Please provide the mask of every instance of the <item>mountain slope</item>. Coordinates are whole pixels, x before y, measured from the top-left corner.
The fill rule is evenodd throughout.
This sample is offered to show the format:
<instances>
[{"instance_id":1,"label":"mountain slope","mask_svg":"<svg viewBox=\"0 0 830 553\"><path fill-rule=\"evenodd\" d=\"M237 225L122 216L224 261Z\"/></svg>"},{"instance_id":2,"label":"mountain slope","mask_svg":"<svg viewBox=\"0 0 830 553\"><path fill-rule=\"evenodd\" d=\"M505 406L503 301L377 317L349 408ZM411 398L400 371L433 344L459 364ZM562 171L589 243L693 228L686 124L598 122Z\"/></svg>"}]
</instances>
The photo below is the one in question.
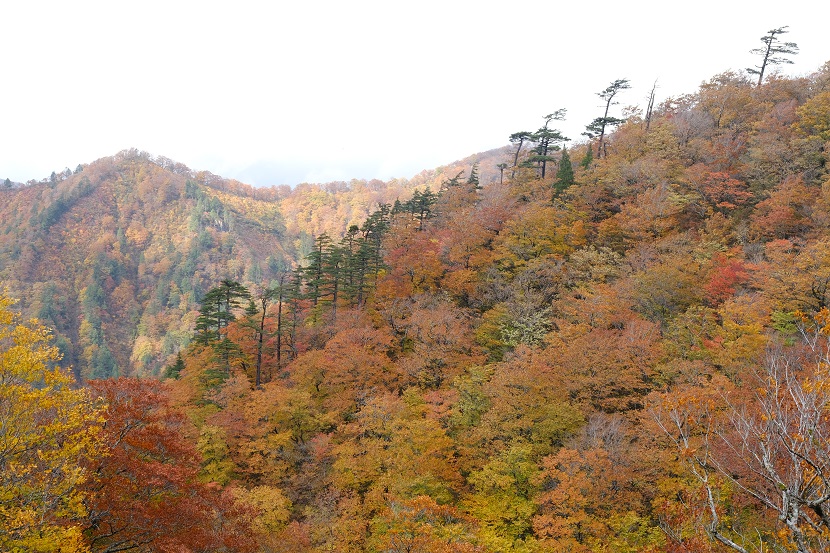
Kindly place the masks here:
<instances>
[{"instance_id":1,"label":"mountain slope","mask_svg":"<svg viewBox=\"0 0 830 553\"><path fill-rule=\"evenodd\" d=\"M82 378L154 374L189 341L198 303L205 291L225 277L256 285L266 284L306 255L313 246L313 237L323 233L340 237L350 224L359 224L380 204L408 198L416 187L439 187L450 172L468 171L473 161L462 161L406 179L341 182L258 189L205 172L197 172L163 157L154 158L143 152L131 150L81 166L72 174L63 174L21 187L0 187L0 219L6 223L0 230L0 277L12 296L20 298L25 312L53 327L64 357Z\"/></svg>"},{"instance_id":2,"label":"mountain slope","mask_svg":"<svg viewBox=\"0 0 830 553\"><path fill-rule=\"evenodd\" d=\"M260 209L251 219L220 198L221 194L187 176L165 169L138 152L127 152L91 164L62 181L0 191L4 220L11 221L2 231L0 239L0 272L11 293L23 299L28 312L54 325L64 354L86 378L128 373L147 374L156 371L160 363L187 340L195 303L202 293L216 278L268 277L295 257L283 247L284 227L276 209Z\"/></svg>"}]
</instances>

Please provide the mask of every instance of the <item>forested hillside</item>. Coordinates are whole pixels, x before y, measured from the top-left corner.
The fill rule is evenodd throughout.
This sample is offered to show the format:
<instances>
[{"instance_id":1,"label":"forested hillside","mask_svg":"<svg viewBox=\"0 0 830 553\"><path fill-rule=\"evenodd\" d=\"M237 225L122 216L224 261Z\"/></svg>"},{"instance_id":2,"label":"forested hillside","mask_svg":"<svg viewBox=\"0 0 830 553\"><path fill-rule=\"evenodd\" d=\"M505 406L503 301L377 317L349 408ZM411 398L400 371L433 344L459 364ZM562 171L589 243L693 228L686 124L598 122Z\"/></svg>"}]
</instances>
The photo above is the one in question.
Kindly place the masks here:
<instances>
[{"instance_id":1,"label":"forested hillside","mask_svg":"<svg viewBox=\"0 0 830 553\"><path fill-rule=\"evenodd\" d=\"M164 379L98 379L63 400L77 423L55 433L90 429L77 483L55 498L9 503L19 491L0 496L0 516L20 521L0 543L34 543L31 519L44 515L51 533L97 552L127 545L142 551L612 552L823 551L830 548L830 171L830 63L809 77L753 79L732 72L715 76L693 93L589 125L590 140L568 146L551 114L538 131L513 134L511 147L399 183L354 182L340 187L257 190L202 174L182 174L133 152L91 164L63 180L0 192L4 207L3 276L31 310L56 331L84 377L114 376L116 363L141 376L163 372ZM52 455L28 460L35 466L73 466L60 438ZM151 518L156 524L144 529L124 522Z\"/></svg>"},{"instance_id":2,"label":"forested hillside","mask_svg":"<svg viewBox=\"0 0 830 553\"><path fill-rule=\"evenodd\" d=\"M52 327L65 360L85 379L129 375L157 375L160 368L189 343L200 299L221 278L238 279L248 284L269 285L280 271L295 266L313 247L314 237L324 233L339 237L352 224L359 224L379 205L409 198L416 188L437 190L448 174L470 169L475 159L420 173L411 180L338 182L258 189L205 172L195 172L171 160L132 150L60 173L42 181L14 187L10 181L0 188L0 278L13 296L22 299L24 311ZM487 163L490 182L496 178L495 163ZM494 159L498 152L488 152L474 158Z\"/></svg>"}]
</instances>

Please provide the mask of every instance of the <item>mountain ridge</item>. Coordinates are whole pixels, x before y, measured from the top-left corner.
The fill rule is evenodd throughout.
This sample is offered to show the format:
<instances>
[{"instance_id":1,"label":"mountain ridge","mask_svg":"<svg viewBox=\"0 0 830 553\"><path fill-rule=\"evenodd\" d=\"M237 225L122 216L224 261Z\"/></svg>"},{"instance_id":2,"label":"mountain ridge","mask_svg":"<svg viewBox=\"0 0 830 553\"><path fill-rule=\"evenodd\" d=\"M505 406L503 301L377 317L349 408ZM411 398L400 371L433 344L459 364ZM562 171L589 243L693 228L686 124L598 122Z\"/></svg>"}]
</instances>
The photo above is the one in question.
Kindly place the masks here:
<instances>
[{"instance_id":1,"label":"mountain ridge","mask_svg":"<svg viewBox=\"0 0 830 553\"><path fill-rule=\"evenodd\" d=\"M440 187L440 182L469 169L475 159L486 159L504 152L504 147L418 174L411 180L335 182L259 188L203 171L194 171L173 160L132 149L79 166L74 172L55 173L48 179L19 186L0 186L0 218L7 223L0 231L0 277L11 294L21 299L24 311L55 328L56 340L65 358L82 378L156 374L188 341L200 296L221 278L234 278L250 284L268 283L279 272L297 264L311 249L314 235L342 235L350 224L359 224L379 205L407 199L416 188ZM480 170L492 179L497 170Z\"/></svg>"}]
</instances>

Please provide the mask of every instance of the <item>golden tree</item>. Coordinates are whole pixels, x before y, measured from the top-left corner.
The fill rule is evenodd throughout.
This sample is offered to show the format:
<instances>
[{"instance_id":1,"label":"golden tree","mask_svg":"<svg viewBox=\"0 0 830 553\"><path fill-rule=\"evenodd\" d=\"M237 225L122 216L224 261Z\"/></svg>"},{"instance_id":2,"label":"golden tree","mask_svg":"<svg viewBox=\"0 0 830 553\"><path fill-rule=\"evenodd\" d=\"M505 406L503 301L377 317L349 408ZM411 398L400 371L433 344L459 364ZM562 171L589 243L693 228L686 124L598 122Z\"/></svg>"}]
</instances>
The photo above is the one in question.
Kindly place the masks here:
<instances>
[{"instance_id":1,"label":"golden tree","mask_svg":"<svg viewBox=\"0 0 830 553\"><path fill-rule=\"evenodd\" d=\"M24 322L12 309L14 301L0 292L0 550L43 552L51 551L76 552L87 550L79 524L85 513L79 485L86 479L80 461L84 458L96 454L101 420L98 408L85 390L73 389L73 377L66 371L53 365L59 357L58 349L49 345L50 333L35 321Z\"/></svg>"}]
</instances>

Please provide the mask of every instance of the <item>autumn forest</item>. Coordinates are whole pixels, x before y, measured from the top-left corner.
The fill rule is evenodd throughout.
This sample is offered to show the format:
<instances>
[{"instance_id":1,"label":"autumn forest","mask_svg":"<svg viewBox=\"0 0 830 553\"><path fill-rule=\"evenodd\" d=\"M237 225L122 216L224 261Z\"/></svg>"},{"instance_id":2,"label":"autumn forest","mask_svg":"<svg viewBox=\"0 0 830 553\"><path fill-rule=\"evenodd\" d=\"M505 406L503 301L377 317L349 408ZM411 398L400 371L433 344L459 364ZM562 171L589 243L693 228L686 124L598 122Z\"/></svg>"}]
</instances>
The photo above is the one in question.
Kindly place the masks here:
<instances>
[{"instance_id":1,"label":"autumn forest","mask_svg":"<svg viewBox=\"0 0 830 553\"><path fill-rule=\"evenodd\" d=\"M25 184L0 183L0 551L29 552L559 552L811 552L830 548L830 62L807 77L720 73L691 93L624 110L628 80L618 79L597 94L604 106L579 140L555 129L567 110L539 115L538 128L505 136L505 146L403 179L256 188L133 149Z\"/></svg>"}]
</instances>

